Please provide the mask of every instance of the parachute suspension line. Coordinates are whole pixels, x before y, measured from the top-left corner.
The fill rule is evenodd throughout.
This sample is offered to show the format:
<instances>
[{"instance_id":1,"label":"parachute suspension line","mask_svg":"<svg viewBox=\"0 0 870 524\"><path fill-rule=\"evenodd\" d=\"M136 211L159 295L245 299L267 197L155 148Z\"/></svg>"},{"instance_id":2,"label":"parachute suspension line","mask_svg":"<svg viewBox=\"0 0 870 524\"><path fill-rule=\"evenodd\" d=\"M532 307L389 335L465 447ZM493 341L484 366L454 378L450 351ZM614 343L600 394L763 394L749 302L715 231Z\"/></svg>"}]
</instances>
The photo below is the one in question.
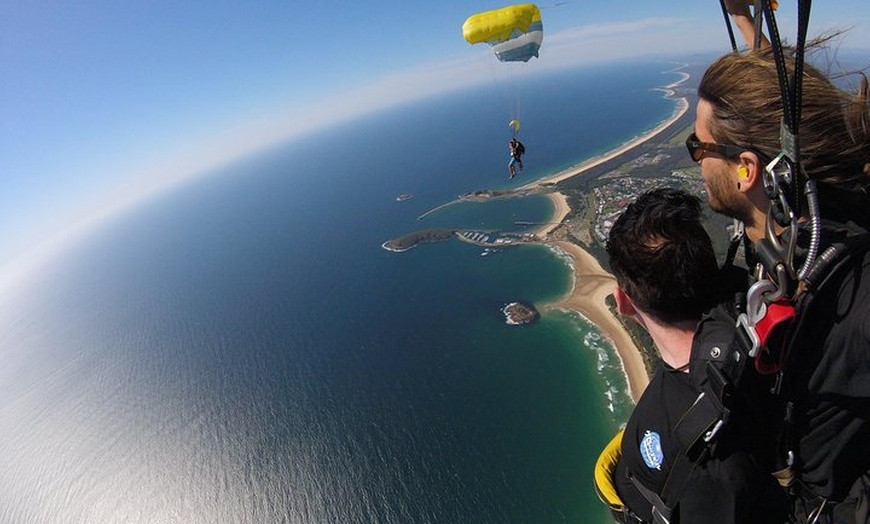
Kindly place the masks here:
<instances>
[{"instance_id":1,"label":"parachute suspension line","mask_svg":"<svg viewBox=\"0 0 870 524\"><path fill-rule=\"evenodd\" d=\"M783 111L780 132L780 154L766 166L765 190L771 202L768 214L765 238L768 244L774 248L778 256L771 259L766 269L774 277L778 290L768 300L777 300L793 288L794 268L793 257L796 244L797 234L791 234L786 248L782 246L775 232L773 225L774 220L783 227L790 226L795 233L799 216L797 200L794 196L798 185L795 179L797 168L797 137L792 110L793 93L788 75L782 43L777 25L771 0L758 0L756 4L760 3L767 23L780 89L780 95Z\"/></svg>"},{"instance_id":2,"label":"parachute suspension line","mask_svg":"<svg viewBox=\"0 0 870 524\"><path fill-rule=\"evenodd\" d=\"M520 75L514 66L521 65L516 63L506 63L493 59L489 50L481 48L481 64L485 64L489 71L492 84L493 97L498 101L497 109L507 117L506 122L514 119L521 120L521 115L518 110L520 89L519 85Z\"/></svg>"},{"instance_id":3,"label":"parachute suspension line","mask_svg":"<svg viewBox=\"0 0 870 524\"><path fill-rule=\"evenodd\" d=\"M771 203L765 239L777 249L788 269L789 279L800 278L806 275L817 256L820 232L819 206L814 182L808 180L800 160L799 130L801 121L803 68L811 0L798 0L798 32L794 55L793 76L789 76L781 38L776 24L773 0L755 0L756 17L760 14L757 10L761 7L766 20L779 81L783 111L780 134L781 152L766 168L765 188ZM802 194L806 196L811 228L810 249L803 265L796 275L794 255L797 237L796 231L801 212ZM771 220L775 220L782 226L791 226L792 232L784 250L773 232ZM779 281L778 285L780 294L795 283ZM756 32L756 43L760 38L760 32Z\"/></svg>"},{"instance_id":4,"label":"parachute suspension line","mask_svg":"<svg viewBox=\"0 0 870 524\"><path fill-rule=\"evenodd\" d=\"M506 64L498 61L488 60L495 85L493 90L497 92L499 99L499 110L504 112L504 124L514 120L521 122L523 117L522 108L522 84L526 76L526 64L510 63Z\"/></svg>"},{"instance_id":5,"label":"parachute suspension line","mask_svg":"<svg viewBox=\"0 0 870 524\"><path fill-rule=\"evenodd\" d=\"M529 80L530 74L529 63L513 62L511 63L499 63L505 79L503 105L508 120L515 120L522 122L524 117L523 108L523 93L526 88L524 84Z\"/></svg>"},{"instance_id":6,"label":"parachute suspension line","mask_svg":"<svg viewBox=\"0 0 870 524\"><path fill-rule=\"evenodd\" d=\"M753 49L757 49L760 48L763 38L762 32L763 26L763 7L762 3L765 0L755 0L754 9L754 30L755 32L753 45Z\"/></svg>"},{"instance_id":7,"label":"parachute suspension line","mask_svg":"<svg viewBox=\"0 0 870 524\"><path fill-rule=\"evenodd\" d=\"M755 0L753 14L755 33L752 49L757 49L761 46L762 38L763 9L762 4L765 0ZM739 50L733 29L729 13L724 0L720 0L720 5L731 45L732 51L736 52Z\"/></svg>"},{"instance_id":8,"label":"parachute suspension line","mask_svg":"<svg viewBox=\"0 0 870 524\"><path fill-rule=\"evenodd\" d=\"M514 90L510 118L517 122L516 126L512 125L511 127L514 128L513 134L514 136L519 133L519 125L522 120L523 115L522 92L521 92L523 88L521 84L527 80L527 64L516 64L524 71L519 71L514 80L513 87Z\"/></svg>"},{"instance_id":9,"label":"parachute suspension line","mask_svg":"<svg viewBox=\"0 0 870 524\"><path fill-rule=\"evenodd\" d=\"M725 0L720 0L720 4L725 21L727 30L732 48L732 50L736 52L738 48L737 44L728 12L725 4Z\"/></svg>"},{"instance_id":10,"label":"parachute suspension line","mask_svg":"<svg viewBox=\"0 0 870 524\"><path fill-rule=\"evenodd\" d=\"M543 41L543 25L539 8L533 4L527 3L506 6L502 8L473 14L466 19L462 27L463 37L470 44L486 43L493 52L499 63L506 63L498 68L508 77L507 88L510 92L506 97L510 119L517 120L521 119L522 103L520 96L520 80L524 78L521 73L526 71L526 63L531 59L539 56L539 50Z\"/></svg>"},{"instance_id":11,"label":"parachute suspension line","mask_svg":"<svg viewBox=\"0 0 870 524\"><path fill-rule=\"evenodd\" d=\"M489 68L493 82L493 90L497 93L499 102L498 109L501 111L506 111L510 118L516 118L513 114L513 100L515 96L515 80L514 76L507 65L496 60L492 60L492 56L485 56Z\"/></svg>"}]
</instances>

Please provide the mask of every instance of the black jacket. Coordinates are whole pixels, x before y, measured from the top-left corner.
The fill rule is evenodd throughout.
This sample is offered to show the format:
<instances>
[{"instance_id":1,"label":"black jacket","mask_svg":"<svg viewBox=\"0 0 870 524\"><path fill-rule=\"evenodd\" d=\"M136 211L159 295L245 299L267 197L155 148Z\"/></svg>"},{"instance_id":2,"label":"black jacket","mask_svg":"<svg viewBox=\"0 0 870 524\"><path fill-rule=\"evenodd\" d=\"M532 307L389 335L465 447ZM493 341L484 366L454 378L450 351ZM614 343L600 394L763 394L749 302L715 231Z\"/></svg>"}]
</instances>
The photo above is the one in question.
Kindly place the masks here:
<instances>
[{"instance_id":1,"label":"black jacket","mask_svg":"<svg viewBox=\"0 0 870 524\"><path fill-rule=\"evenodd\" d=\"M746 438L750 431L738 431L742 424L734 422L730 424L720 437L711 455L693 469L674 509L673 521L681 524L702 523L759 523L784 522L784 492L777 486L767 471L754 457ZM681 450L674 433L674 428L699 395L697 387L691 375L662 366L654 375L639 401L627 424L622 443L622 455L615 471L615 482L620 498L636 515L647 522L652 522L651 504L641 493L631 480L632 476L655 493L662 494L672 466Z\"/></svg>"}]
</instances>

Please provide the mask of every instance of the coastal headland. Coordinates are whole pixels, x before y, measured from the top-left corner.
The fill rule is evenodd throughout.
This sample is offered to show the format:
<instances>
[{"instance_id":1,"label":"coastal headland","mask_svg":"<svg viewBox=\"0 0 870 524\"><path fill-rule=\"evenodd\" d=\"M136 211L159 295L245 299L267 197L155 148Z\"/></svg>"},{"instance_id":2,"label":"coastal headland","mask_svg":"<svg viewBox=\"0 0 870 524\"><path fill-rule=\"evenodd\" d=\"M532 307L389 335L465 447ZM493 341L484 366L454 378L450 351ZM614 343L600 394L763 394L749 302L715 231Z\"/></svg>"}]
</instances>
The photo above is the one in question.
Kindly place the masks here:
<instances>
[{"instance_id":1,"label":"coastal headland","mask_svg":"<svg viewBox=\"0 0 870 524\"><path fill-rule=\"evenodd\" d=\"M565 225L565 220L572 211L565 193L558 189L558 184L586 173L609 162L619 165L635 157L634 150L670 129L682 129L681 122L687 114L690 104L686 96L677 99L677 108L669 118L647 133L632 140L611 151L575 166L521 187L519 191L526 192L556 186L556 190L545 192L554 203L554 215L550 222L535 233L542 242L550 243L571 257L574 271L572 288L568 295L547 307L562 308L577 311L600 329L612 341L624 369L632 398L637 401L650 380L642 351L621 320L607 305L607 297L613 294L616 284L615 279L588 250L575 241L554 239L552 233ZM674 96L674 89L691 77L684 72L680 80L664 88L668 96Z\"/></svg>"},{"instance_id":2,"label":"coastal headland","mask_svg":"<svg viewBox=\"0 0 870 524\"><path fill-rule=\"evenodd\" d=\"M684 64L675 70L682 76L679 80L661 89L667 97L676 100L676 108L669 117L654 128L605 153L554 174L531 182L515 189L483 190L465 194L417 217L421 219L447 206L461 202L487 201L492 199L521 197L533 194L545 194L555 204L552 218L529 233L482 232L457 230L426 230L386 242L383 247L395 251L407 249L420 242L445 240L455 238L487 248L495 246L504 247L525 243L545 244L566 254L572 260L573 282L571 291L554 303L542 305L542 309L565 309L577 312L594 324L611 340L624 369L631 397L636 401L649 382L650 366L656 359L647 342L610 308L608 300L615 288L615 278L604 268L604 243L612 220L639 194L647 189L664 185L681 186L697 194L702 190L697 169L685 153L683 141L693 120L689 110L693 93L684 86L691 77Z\"/></svg>"}]
</instances>

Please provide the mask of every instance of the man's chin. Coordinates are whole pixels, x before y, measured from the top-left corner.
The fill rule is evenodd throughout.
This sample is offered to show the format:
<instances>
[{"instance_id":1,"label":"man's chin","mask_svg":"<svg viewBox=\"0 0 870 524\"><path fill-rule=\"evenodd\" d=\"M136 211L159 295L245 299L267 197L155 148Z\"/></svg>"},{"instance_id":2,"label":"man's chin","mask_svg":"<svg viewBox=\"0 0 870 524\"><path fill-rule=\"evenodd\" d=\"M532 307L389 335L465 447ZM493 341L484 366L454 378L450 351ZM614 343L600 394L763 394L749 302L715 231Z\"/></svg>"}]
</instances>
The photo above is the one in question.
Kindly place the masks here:
<instances>
[{"instance_id":1,"label":"man's chin","mask_svg":"<svg viewBox=\"0 0 870 524\"><path fill-rule=\"evenodd\" d=\"M730 209L723 205L721 201L709 197L709 191L708 193L708 203L711 210L717 213L733 218L735 217L734 211Z\"/></svg>"}]
</instances>

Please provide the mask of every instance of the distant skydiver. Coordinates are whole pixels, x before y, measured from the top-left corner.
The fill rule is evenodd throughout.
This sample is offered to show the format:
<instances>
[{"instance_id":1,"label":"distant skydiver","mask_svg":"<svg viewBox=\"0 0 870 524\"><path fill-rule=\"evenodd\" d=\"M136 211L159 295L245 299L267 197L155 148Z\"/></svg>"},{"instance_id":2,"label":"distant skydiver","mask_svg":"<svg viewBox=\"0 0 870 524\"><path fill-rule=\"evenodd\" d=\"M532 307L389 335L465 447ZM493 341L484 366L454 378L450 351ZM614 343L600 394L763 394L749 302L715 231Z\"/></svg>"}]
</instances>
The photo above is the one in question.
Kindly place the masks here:
<instances>
[{"instance_id":1,"label":"distant skydiver","mask_svg":"<svg viewBox=\"0 0 870 524\"><path fill-rule=\"evenodd\" d=\"M535 4L523 3L473 14L466 19L462 27L463 37L470 45L485 43L489 45L498 61L507 64L501 67L515 68L532 59L538 57L543 38L543 26L539 9ZM515 152L514 140L511 140L511 159L509 165L509 178L513 178L517 173L515 165L522 171L522 157L525 147L517 141L518 147ZM519 130L520 122L515 118L509 122L515 137ZM519 98L515 103L519 111Z\"/></svg>"},{"instance_id":2,"label":"distant skydiver","mask_svg":"<svg viewBox=\"0 0 870 524\"><path fill-rule=\"evenodd\" d=\"M512 137L509 144L510 154L510 161L508 165L509 171L509 178L512 179L516 174L516 167L517 165L520 173L523 169L523 164L521 158L525 151L524 145L515 137Z\"/></svg>"}]
</instances>

